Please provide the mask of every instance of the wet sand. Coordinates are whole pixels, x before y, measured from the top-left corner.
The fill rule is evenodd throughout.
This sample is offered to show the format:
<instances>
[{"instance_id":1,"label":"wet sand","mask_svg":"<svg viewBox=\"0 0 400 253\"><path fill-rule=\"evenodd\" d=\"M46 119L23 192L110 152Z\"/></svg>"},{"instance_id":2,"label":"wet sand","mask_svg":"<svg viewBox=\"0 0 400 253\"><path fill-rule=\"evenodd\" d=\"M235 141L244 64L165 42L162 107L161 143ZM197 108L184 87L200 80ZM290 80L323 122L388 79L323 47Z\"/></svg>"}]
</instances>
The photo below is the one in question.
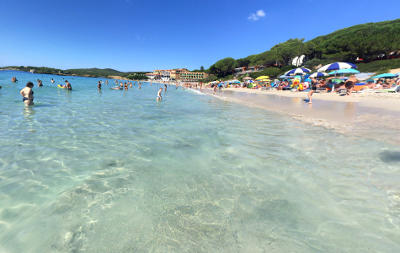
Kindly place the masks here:
<instances>
[{"instance_id":1,"label":"wet sand","mask_svg":"<svg viewBox=\"0 0 400 253\"><path fill-rule=\"evenodd\" d=\"M307 93L301 92L264 91L245 89L233 89L225 89L217 93L215 97L228 101L242 104L251 107L259 108L291 116L293 118L315 125L326 127L347 135L354 136L359 136L381 140L392 143L400 143L400 94L355 94L343 97L335 94L318 93L313 95L313 104L307 104ZM212 95L211 89L203 89L202 92Z\"/></svg>"}]
</instances>

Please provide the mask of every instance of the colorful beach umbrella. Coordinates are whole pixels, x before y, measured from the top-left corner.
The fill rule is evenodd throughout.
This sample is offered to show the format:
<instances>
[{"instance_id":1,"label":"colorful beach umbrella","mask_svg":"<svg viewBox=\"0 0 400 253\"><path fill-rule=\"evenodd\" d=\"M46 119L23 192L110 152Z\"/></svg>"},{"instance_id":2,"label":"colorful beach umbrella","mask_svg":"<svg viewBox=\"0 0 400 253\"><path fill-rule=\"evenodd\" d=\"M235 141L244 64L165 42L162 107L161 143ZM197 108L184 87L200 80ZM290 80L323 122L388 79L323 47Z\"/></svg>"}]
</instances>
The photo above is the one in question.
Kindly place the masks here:
<instances>
[{"instance_id":1,"label":"colorful beach umbrella","mask_svg":"<svg viewBox=\"0 0 400 253\"><path fill-rule=\"evenodd\" d=\"M311 72L311 70L303 67L299 68L298 68L290 70L283 75L287 76L302 75L304 75Z\"/></svg>"},{"instance_id":2,"label":"colorful beach umbrella","mask_svg":"<svg viewBox=\"0 0 400 253\"><path fill-rule=\"evenodd\" d=\"M352 63L340 62L336 62L324 66L318 69L318 72L325 72L337 70L344 69L356 69L357 67L356 65Z\"/></svg>"},{"instance_id":3,"label":"colorful beach umbrella","mask_svg":"<svg viewBox=\"0 0 400 253\"><path fill-rule=\"evenodd\" d=\"M241 82L237 80L233 80L228 82L230 83L228 84L240 84Z\"/></svg>"},{"instance_id":4,"label":"colorful beach umbrella","mask_svg":"<svg viewBox=\"0 0 400 253\"><path fill-rule=\"evenodd\" d=\"M340 70L336 70L329 73L329 75L345 74L357 74L361 72L355 69L338 69Z\"/></svg>"},{"instance_id":5,"label":"colorful beach umbrella","mask_svg":"<svg viewBox=\"0 0 400 253\"><path fill-rule=\"evenodd\" d=\"M383 74L377 75L371 78L374 78L372 79L387 78L395 78L399 76L396 74L389 73L385 73Z\"/></svg>"},{"instance_id":6,"label":"colorful beach umbrella","mask_svg":"<svg viewBox=\"0 0 400 253\"><path fill-rule=\"evenodd\" d=\"M261 80L268 79L268 81L270 77L268 76L259 76L261 77L257 77L256 80Z\"/></svg>"},{"instance_id":7,"label":"colorful beach umbrella","mask_svg":"<svg viewBox=\"0 0 400 253\"><path fill-rule=\"evenodd\" d=\"M308 77L314 78L318 78L325 77L329 76L329 74L322 72L316 72L312 74Z\"/></svg>"}]
</instances>

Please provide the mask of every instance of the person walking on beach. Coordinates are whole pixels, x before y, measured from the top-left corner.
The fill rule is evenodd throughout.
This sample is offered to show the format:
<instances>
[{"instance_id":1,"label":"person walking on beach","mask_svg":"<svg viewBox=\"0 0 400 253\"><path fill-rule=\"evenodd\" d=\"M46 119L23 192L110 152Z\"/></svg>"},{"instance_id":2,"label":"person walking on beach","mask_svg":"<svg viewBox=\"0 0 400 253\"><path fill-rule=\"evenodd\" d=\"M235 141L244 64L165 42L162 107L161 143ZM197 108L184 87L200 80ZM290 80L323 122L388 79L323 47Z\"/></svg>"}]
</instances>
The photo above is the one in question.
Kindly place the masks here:
<instances>
[{"instance_id":1,"label":"person walking on beach","mask_svg":"<svg viewBox=\"0 0 400 253\"><path fill-rule=\"evenodd\" d=\"M215 84L213 88L213 95L216 95L217 89L218 88L216 84Z\"/></svg>"},{"instance_id":2,"label":"person walking on beach","mask_svg":"<svg viewBox=\"0 0 400 253\"><path fill-rule=\"evenodd\" d=\"M34 104L33 101L34 97L33 96L34 93L32 89L34 86L35 85L31 82L28 82L25 88L21 89L20 93L22 96L23 97L22 100L26 106L32 105Z\"/></svg>"},{"instance_id":3,"label":"person walking on beach","mask_svg":"<svg viewBox=\"0 0 400 253\"><path fill-rule=\"evenodd\" d=\"M308 103L311 104L312 104L312 97L313 93L317 90L317 85L318 83L316 79L312 78L311 79L311 88L308 94L308 99L309 99Z\"/></svg>"},{"instance_id":4,"label":"person walking on beach","mask_svg":"<svg viewBox=\"0 0 400 253\"><path fill-rule=\"evenodd\" d=\"M163 100L162 99L162 93L163 89L160 87L158 91L157 98L156 100L159 101Z\"/></svg>"}]
</instances>

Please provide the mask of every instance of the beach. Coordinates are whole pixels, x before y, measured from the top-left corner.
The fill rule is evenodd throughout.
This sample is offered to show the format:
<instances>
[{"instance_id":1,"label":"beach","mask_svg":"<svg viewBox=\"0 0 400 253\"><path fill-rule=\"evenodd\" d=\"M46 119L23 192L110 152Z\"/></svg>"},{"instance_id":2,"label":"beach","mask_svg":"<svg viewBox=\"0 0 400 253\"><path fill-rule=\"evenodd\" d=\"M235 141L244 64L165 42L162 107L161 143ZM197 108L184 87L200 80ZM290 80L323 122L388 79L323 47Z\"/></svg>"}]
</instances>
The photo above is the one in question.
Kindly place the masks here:
<instances>
[{"instance_id":1,"label":"beach","mask_svg":"<svg viewBox=\"0 0 400 253\"><path fill-rule=\"evenodd\" d=\"M128 90L111 90L106 84L98 91L96 78L67 77L73 87L72 91L57 88L57 84L63 81L62 77L9 71L0 72L0 143L0 252L269 252L346 252L396 252L400 250L400 229L399 144L385 138L372 138L363 134L350 135L323 124L311 124L303 119L310 117L314 120L331 112L332 118L359 119L365 111L381 110L357 105L319 99L317 95L311 108L301 97L289 97L224 90L214 96L192 89L170 86L160 102L156 101L157 90L165 84L144 82L140 90L136 84ZM27 108L22 102L19 92L27 80L43 79L43 88L34 87L35 105ZM19 83L10 83L11 76L18 76ZM336 122L327 118L326 123ZM55 84L49 82L53 77Z\"/></svg>"}]
</instances>

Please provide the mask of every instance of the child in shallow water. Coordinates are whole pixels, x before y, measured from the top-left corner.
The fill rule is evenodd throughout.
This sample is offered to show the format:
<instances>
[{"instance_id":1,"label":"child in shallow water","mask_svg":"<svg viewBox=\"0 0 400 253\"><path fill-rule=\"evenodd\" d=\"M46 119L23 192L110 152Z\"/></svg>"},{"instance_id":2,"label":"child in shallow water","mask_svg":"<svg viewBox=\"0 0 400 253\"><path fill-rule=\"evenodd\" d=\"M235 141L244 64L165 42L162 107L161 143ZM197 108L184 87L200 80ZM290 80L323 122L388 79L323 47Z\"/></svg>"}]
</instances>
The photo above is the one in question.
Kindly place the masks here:
<instances>
[{"instance_id":1,"label":"child in shallow water","mask_svg":"<svg viewBox=\"0 0 400 253\"><path fill-rule=\"evenodd\" d=\"M157 99L155 100L160 101L162 100L162 93L163 89L161 88L160 87L157 95Z\"/></svg>"}]
</instances>

